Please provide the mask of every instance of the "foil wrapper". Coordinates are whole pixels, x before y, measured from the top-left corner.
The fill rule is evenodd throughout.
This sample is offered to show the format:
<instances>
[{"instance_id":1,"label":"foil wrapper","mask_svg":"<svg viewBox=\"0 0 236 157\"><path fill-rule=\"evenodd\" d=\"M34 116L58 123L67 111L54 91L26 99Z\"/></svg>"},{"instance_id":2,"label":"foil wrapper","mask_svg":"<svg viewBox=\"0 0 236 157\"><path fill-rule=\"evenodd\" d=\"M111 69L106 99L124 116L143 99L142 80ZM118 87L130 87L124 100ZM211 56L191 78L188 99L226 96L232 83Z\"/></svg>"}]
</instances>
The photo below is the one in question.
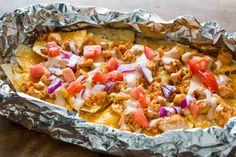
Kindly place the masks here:
<instances>
[{"instance_id":1,"label":"foil wrapper","mask_svg":"<svg viewBox=\"0 0 236 157\"><path fill-rule=\"evenodd\" d=\"M23 93L11 91L7 80L0 80L0 115L1 115L30 129L47 134L54 138L81 146L88 149L100 152L121 156L186 156L190 154L198 156L226 156L233 150L236 145L236 118L231 118L224 128L214 127L203 129L176 130L163 133L154 137L150 137L140 134L122 131L104 125L89 123L78 117L77 113L70 111L66 109L40 100ZM108 27L132 29L138 33L135 34L158 39L166 39L186 44L205 52L214 55L222 47L230 49L235 59L236 53L236 33L232 34L227 33L217 22L211 21L200 24L193 16L180 16L170 21L165 21L157 15L144 10L136 10L132 12L124 12L112 11L105 8L93 7L76 7L70 4L56 3L57 4L40 5L40 4L16 10L14 12L6 13L0 18L0 44L1 62L13 62L17 45L21 43L30 45L40 33L51 31L69 31L91 27L100 27L104 26Z\"/></svg>"}]
</instances>

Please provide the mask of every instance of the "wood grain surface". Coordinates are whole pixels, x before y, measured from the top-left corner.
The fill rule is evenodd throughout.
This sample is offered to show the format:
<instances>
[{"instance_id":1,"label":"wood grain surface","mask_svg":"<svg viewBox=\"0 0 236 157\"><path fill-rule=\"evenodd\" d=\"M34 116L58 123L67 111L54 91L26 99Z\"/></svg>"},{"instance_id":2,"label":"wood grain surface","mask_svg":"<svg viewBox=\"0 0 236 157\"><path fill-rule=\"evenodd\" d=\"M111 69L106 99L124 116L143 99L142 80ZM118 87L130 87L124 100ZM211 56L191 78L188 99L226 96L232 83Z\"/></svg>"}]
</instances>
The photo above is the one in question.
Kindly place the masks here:
<instances>
[{"instance_id":1,"label":"wood grain surface","mask_svg":"<svg viewBox=\"0 0 236 157\"><path fill-rule=\"evenodd\" d=\"M101 6L117 10L128 11L139 8L142 8L158 14L163 18L168 20L175 17L179 15L188 14L194 15L197 19L201 22L209 20L214 20L219 21L220 25L225 28L229 32L236 32L236 0L165 0L136 0L134 1L122 0L69 0L65 2L68 2L77 5ZM10 121L0 116L0 157L70 157L95 157L104 156L106 155L93 152L74 145L55 140L46 135L27 130L21 126ZM19 7L23 7L32 4L32 0L0 0L0 15L7 11L11 11ZM56 2L51 0L35 0L34 3L43 3ZM229 156L236 156L234 152Z\"/></svg>"}]
</instances>

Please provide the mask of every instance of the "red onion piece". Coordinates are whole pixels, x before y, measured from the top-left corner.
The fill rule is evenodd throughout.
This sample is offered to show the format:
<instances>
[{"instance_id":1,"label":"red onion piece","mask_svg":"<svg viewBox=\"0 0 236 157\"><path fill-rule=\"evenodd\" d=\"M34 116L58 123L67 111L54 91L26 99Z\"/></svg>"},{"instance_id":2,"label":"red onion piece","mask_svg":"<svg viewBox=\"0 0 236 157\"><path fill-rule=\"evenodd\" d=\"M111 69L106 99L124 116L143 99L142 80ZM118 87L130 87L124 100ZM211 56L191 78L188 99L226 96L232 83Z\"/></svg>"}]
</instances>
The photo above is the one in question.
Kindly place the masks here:
<instances>
[{"instance_id":1,"label":"red onion piece","mask_svg":"<svg viewBox=\"0 0 236 157\"><path fill-rule=\"evenodd\" d=\"M147 68L143 66L140 66L138 67L143 77L150 83L153 81L152 72Z\"/></svg>"},{"instance_id":2,"label":"red onion piece","mask_svg":"<svg viewBox=\"0 0 236 157\"><path fill-rule=\"evenodd\" d=\"M96 84L92 90L92 94L95 94L101 91L104 91L106 87L106 85L97 84L97 86Z\"/></svg>"},{"instance_id":3,"label":"red onion piece","mask_svg":"<svg viewBox=\"0 0 236 157\"><path fill-rule=\"evenodd\" d=\"M87 98L90 94L90 91L87 89L83 89L80 94L80 97L83 99Z\"/></svg>"},{"instance_id":4,"label":"red onion piece","mask_svg":"<svg viewBox=\"0 0 236 157\"><path fill-rule=\"evenodd\" d=\"M62 85L62 81L58 78L57 78L53 80L49 86L47 90L49 94L51 94L58 88Z\"/></svg>"},{"instance_id":5,"label":"red onion piece","mask_svg":"<svg viewBox=\"0 0 236 157\"><path fill-rule=\"evenodd\" d=\"M161 106L160 109L160 117L164 117L169 116L174 114L178 114L179 113L181 109L178 107L167 107Z\"/></svg>"},{"instance_id":6,"label":"red onion piece","mask_svg":"<svg viewBox=\"0 0 236 157\"><path fill-rule=\"evenodd\" d=\"M47 80L51 81L57 78L55 75L52 75L48 77Z\"/></svg>"},{"instance_id":7,"label":"red onion piece","mask_svg":"<svg viewBox=\"0 0 236 157\"><path fill-rule=\"evenodd\" d=\"M71 50L73 53L77 53L77 50L75 45L74 42L71 42L69 45Z\"/></svg>"},{"instance_id":8,"label":"red onion piece","mask_svg":"<svg viewBox=\"0 0 236 157\"><path fill-rule=\"evenodd\" d=\"M169 99L176 90L176 87L174 86L168 85L164 85L162 86L162 90L164 97L165 97Z\"/></svg>"},{"instance_id":9,"label":"red onion piece","mask_svg":"<svg viewBox=\"0 0 236 157\"><path fill-rule=\"evenodd\" d=\"M190 95L186 95L186 96L180 103L181 110L182 109L184 109L190 105L193 100L193 97Z\"/></svg>"},{"instance_id":10,"label":"red onion piece","mask_svg":"<svg viewBox=\"0 0 236 157\"><path fill-rule=\"evenodd\" d=\"M105 89L103 89L109 93L115 88L116 84L115 82L108 82L106 85Z\"/></svg>"},{"instance_id":11,"label":"red onion piece","mask_svg":"<svg viewBox=\"0 0 236 157\"><path fill-rule=\"evenodd\" d=\"M50 74L52 74L53 76L53 74L58 76L61 75L62 75L62 70L59 68L49 67Z\"/></svg>"},{"instance_id":12,"label":"red onion piece","mask_svg":"<svg viewBox=\"0 0 236 157\"><path fill-rule=\"evenodd\" d=\"M174 110L176 114L180 113L181 109L180 107L173 107Z\"/></svg>"},{"instance_id":13,"label":"red onion piece","mask_svg":"<svg viewBox=\"0 0 236 157\"><path fill-rule=\"evenodd\" d=\"M161 106L160 109L160 117L163 117L168 116L168 112L165 107Z\"/></svg>"},{"instance_id":14,"label":"red onion piece","mask_svg":"<svg viewBox=\"0 0 236 157\"><path fill-rule=\"evenodd\" d=\"M85 79L85 75L80 75L76 80L80 82L84 80Z\"/></svg>"},{"instance_id":15,"label":"red onion piece","mask_svg":"<svg viewBox=\"0 0 236 157\"><path fill-rule=\"evenodd\" d=\"M69 59L72 55L72 53L67 51L61 50L60 49L60 53L63 59L64 58Z\"/></svg>"},{"instance_id":16,"label":"red onion piece","mask_svg":"<svg viewBox=\"0 0 236 157\"><path fill-rule=\"evenodd\" d=\"M73 54L70 58L68 62L69 62L68 65L69 67L73 68L79 63L82 61L81 57L78 56Z\"/></svg>"},{"instance_id":17,"label":"red onion piece","mask_svg":"<svg viewBox=\"0 0 236 157\"><path fill-rule=\"evenodd\" d=\"M125 72L135 71L135 66L132 64L121 64L117 69L118 71Z\"/></svg>"}]
</instances>

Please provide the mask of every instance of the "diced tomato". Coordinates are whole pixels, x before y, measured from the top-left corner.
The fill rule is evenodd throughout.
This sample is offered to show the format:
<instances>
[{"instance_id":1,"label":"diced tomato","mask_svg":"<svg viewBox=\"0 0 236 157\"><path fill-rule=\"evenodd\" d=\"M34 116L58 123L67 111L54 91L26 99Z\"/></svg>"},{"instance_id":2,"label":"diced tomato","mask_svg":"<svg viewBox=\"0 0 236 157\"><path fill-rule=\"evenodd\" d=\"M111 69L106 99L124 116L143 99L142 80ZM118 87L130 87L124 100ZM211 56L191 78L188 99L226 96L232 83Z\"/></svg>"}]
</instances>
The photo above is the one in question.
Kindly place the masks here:
<instances>
[{"instance_id":1,"label":"diced tomato","mask_svg":"<svg viewBox=\"0 0 236 157\"><path fill-rule=\"evenodd\" d=\"M60 51L58 45L57 46L56 42L52 41L50 42L48 42L47 45L47 52L49 57L55 57L59 55L60 55Z\"/></svg>"},{"instance_id":2,"label":"diced tomato","mask_svg":"<svg viewBox=\"0 0 236 157\"><path fill-rule=\"evenodd\" d=\"M207 69L208 63L209 62L207 58L201 58L199 59L193 59L189 61L189 65L190 69L191 70L193 74L199 71L205 71Z\"/></svg>"},{"instance_id":3,"label":"diced tomato","mask_svg":"<svg viewBox=\"0 0 236 157\"><path fill-rule=\"evenodd\" d=\"M106 66L107 67L109 71L116 70L118 68L119 64L119 62L113 57L111 58L107 61Z\"/></svg>"},{"instance_id":4,"label":"diced tomato","mask_svg":"<svg viewBox=\"0 0 236 157\"><path fill-rule=\"evenodd\" d=\"M71 82L67 88L67 91L72 95L73 95L80 92L84 87L83 86L79 81L73 81L75 82Z\"/></svg>"},{"instance_id":5,"label":"diced tomato","mask_svg":"<svg viewBox=\"0 0 236 157\"><path fill-rule=\"evenodd\" d=\"M109 81L110 77L109 75L105 73L97 72L93 77L93 79L92 77L93 82L104 84L105 84Z\"/></svg>"},{"instance_id":6,"label":"diced tomato","mask_svg":"<svg viewBox=\"0 0 236 157\"><path fill-rule=\"evenodd\" d=\"M143 110L140 108L138 109L134 112L134 123L135 123L143 127L143 128L147 128L149 125L148 121L144 114Z\"/></svg>"},{"instance_id":7,"label":"diced tomato","mask_svg":"<svg viewBox=\"0 0 236 157\"><path fill-rule=\"evenodd\" d=\"M130 92L131 97L137 100L140 96L145 95L146 92L144 88L140 85L140 86L137 87L132 89Z\"/></svg>"},{"instance_id":8,"label":"diced tomato","mask_svg":"<svg viewBox=\"0 0 236 157\"><path fill-rule=\"evenodd\" d=\"M123 79L123 73L119 71L113 71L109 73L108 73L110 77L109 79L112 81L122 81Z\"/></svg>"},{"instance_id":9,"label":"diced tomato","mask_svg":"<svg viewBox=\"0 0 236 157\"><path fill-rule=\"evenodd\" d=\"M196 118L199 112L199 107L196 103L195 101L192 101L190 105L189 104L188 108L191 114L194 118Z\"/></svg>"},{"instance_id":10,"label":"diced tomato","mask_svg":"<svg viewBox=\"0 0 236 157\"><path fill-rule=\"evenodd\" d=\"M148 101L144 96L140 96L138 99L138 101L140 105L142 108L146 108L149 102Z\"/></svg>"},{"instance_id":11,"label":"diced tomato","mask_svg":"<svg viewBox=\"0 0 236 157\"><path fill-rule=\"evenodd\" d=\"M62 68L62 73L64 74L62 74L65 81L67 82L71 82L76 80L76 78L73 71L71 70L73 69L68 68L64 68L63 70Z\"/></svg>"},{"instance_id":12,"label":"diced tomato","mask_svg":"<svg viewBox=\"0 0 236 157\"><path fill-rule=\"evenodd\" d=\"M144 52L147 58L148 59L149 59L153 58L157 55L153 49L146 46L144 46Z\"/></svg>"},{"instance_id":13,"label":"diced tomato","mask_svg":"<svg viewBox=\"0 0 236 157\"><path fill-rule=\"evenodd\" d=\"M198 75L200 78L203 84L204 84L213 92L218 92L219 88L218 89L218 85L214 76L214 74L210 71L208 70L204 72L199 71Z\"/></svg>"},{"instance_id":14,"label":"diced tomato","mask_svg":"<svg viewBox=\"0 0 236 157\"><path fill-rule=\"evenodd\" d=\"M84 46L83 51L84 57L87 58L92 58L96 56L97 56L102 53L101 49L102 49L100 45L87 45L89 46Z\"/></svg>"},{"instance_id":15,"label":"diced tomato","mask_svg":"<svg viewBox=\"0 0 236 157\"><path fill-rule=\"evenodd\" d=\"M43 76L44 72L45 72L43 67L42 64L37 64L30 67L30 75L31 77L35 77L38 78Z\"/></svg>"}]
</instances>

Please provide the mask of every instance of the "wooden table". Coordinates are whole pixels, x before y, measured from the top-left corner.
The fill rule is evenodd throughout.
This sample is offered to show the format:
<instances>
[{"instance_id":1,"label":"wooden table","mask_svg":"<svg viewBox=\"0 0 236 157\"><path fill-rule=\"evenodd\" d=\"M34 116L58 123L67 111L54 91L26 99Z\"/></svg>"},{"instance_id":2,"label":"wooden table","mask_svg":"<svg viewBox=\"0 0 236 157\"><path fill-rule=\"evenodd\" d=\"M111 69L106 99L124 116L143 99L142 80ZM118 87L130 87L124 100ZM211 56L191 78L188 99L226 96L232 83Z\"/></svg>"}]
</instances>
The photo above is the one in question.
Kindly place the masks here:
<instances>
[{"instance_id":1,"label":"wooden table","mask_svg":"<svg viewBox=\"0 0 236 157\"><path fill-rule=\"evenodd\" d=\"M236 1L232 0L196 0L198 1L181 0L175 1L177 0L140 0L132 1L133 3L127 0L97 0L96 2L92 0L68 0L67 2L78 5L100 6L118 10L127 11L139 8L143 8L158 14L163 18L168 20L175 17L179 15L188 14L194 15L197 19L201 22L208 20L216 20L220 22L221 26L225 28L229 32L236 32L236 24L235 20L236 16ZM0 116L0 156L3 157L7 156L12 157L48 157L46 156L55 157L62 157L66 156L71 157L93 157L104 156L104 155L89 151L74 145L55 140L46 135L30 131L17 124L13 123L6 119ZM17 8L32 4L32 0L23 0L19 1L11 0L0 0L1 3L0 8L0 14L4 13L2 12L13 10ZM46 3L53 2L53 0L38 0L37 3Z\"/></svg>"}]
</instances>

